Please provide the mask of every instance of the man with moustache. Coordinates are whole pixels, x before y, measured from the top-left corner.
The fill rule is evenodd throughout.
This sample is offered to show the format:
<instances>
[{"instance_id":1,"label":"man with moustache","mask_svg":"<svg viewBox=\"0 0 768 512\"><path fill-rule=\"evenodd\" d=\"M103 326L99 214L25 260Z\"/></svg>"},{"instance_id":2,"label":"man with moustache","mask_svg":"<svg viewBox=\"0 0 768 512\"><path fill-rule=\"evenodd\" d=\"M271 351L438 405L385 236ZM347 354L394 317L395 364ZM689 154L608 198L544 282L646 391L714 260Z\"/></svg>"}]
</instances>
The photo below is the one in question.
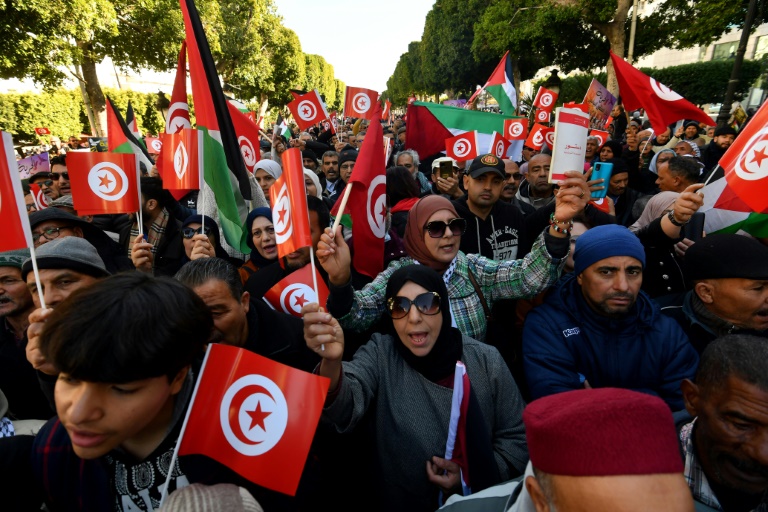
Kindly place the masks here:
<instances>
[{"instance_id":1,"label":"man with moustache","mask_svg":"<svg viewBox=\"0 0 768 512\"><path fill-rule=\"evenodd\" d=\"M628 389L658 396L675 412L684 406L679 384L682 380L694 376L699 357L679 325L662 315L659 309L641 289L646 253L638 238L623 226L605 225L592 228L578 238L574 253L574 271L559 281L543 304L533 309L527 316L523 330L523 362L527 380L533 399L575 389L612 387ZM683 210L689 206L682 201L674 206L676 217L686 220L691 214Z\"/></svg>"},{"instance_id":2,"label":"man with moustache","mask_svg":"<svg viewBox=\"0 0 768 512\"><path fill-rule=\"evenodd\" d=\"M537 211L532 206L517 199L516 195L521 185L522 177L518 164L512 160L508 159L503 159L505 176L505 182L500 197L501 201L506 202L518 208L524 216Z\"/></svg>"},{"instance_id":3,"label":"man with moustache","mask_svg":"<svg viewBox=\"0 0 768 512\"><path fill-rule=\"evenodd\" d=\"M555 199L554 190L554 185L550 184L548 180L551 160L551 155L537 154L528 160L528 171L526 179L519 188L516 195L517 199L532 206L534 209L538 209L549 204L554 203Z\"/></svg>"}]
</instances>

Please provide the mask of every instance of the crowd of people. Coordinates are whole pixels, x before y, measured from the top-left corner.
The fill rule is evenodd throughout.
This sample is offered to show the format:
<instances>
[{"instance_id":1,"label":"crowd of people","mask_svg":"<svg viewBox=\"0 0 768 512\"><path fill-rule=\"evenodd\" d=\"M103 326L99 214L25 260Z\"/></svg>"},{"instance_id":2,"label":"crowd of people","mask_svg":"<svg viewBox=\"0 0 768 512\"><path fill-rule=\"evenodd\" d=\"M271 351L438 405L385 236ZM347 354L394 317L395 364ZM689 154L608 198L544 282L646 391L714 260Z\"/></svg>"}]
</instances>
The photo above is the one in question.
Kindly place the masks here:
<instances>
[{"instance_id":1,"label":"crowd of people","mask_svg":"<svg viewBox=\"0 0 768 512\"><path fill-rule=\"evenodd\" d=\"M408 145L406 120L383 122L385 137L393 139L386 180L388 215L381 273L372 278L355 269L353 231L343 224L333 231L331 211L343 195L367 133L367 121L345 120L335 133L320 126L287 139L276 126L261 142L261 158L249 177L254 197L244 225L250 254L242 254L226 244L215 219L197 210L196 191L177 201L152 168L141 179L141 227L138 215L79 215L73 206L65 154L51 159L51 171L30 176L49 198L49 207L38 211L30 195L27 203L39 277L34 274L29 249L0 253L0 480L4 510L246 510L365 509L431 511L671 510L768 511L768 242L742 234L704 234L699 222L704 182L723 173L716 165L738 134L731 126L707 127L685 120L657 134L642 119L617 110L610 140L587 139L584 168L570 171L562 182L550 182L551 150L524 147L519 161L487 154L463 163L442 155L422 155ZM201 455L184 455L170 465L207 343L229 344L331 380L329 390L296 496L288 497L248 481L226 466ZM283 171L280 155L293 146L302 152L312 246L329 295L326 304L305 303L301 319L273 309L262 298L287 276L311 263L308 246L279 259L269 191ZM469 382L461 438L450 456L446 456L457 362L463 363ZM589 175L597 162L613 163L609 180L595 180ZM594 202L591 193L606 189L606 201ZM170 498L160 507L166 477Z\"/></svg>"}]
</instances>

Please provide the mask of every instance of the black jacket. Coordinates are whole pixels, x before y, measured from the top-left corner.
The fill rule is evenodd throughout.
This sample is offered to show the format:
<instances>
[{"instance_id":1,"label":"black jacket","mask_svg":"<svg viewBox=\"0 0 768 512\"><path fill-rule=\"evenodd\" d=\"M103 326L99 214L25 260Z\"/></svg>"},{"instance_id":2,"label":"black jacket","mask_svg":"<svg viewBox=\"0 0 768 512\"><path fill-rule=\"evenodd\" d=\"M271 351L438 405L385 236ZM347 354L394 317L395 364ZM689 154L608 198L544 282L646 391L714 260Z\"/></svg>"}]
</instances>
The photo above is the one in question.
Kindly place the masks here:
<instances>
[{"instance_id":1,"label":"black jacket","mask_svg":"<svg viewBox=\"0 0 768 512\"><path fill-rule=\"evenodd\" d=\"M24 338L17 342L13 333L8 327L5 319L0 317L0 389L8 400L9 414L11 418L20 420L35 419L47 420L55 414L51 407L38 382L36 371L26 358L27 337L25 332Z\"/></svg>"},{"instance_id":2,"label":"black jacket","mask_svg":"<svg viewBox=\"0 0 768 512\"><path fill-rule=\"evenodd\" d=\"M704 165L704 169L705 173L711 171L718 163L721 157L725 154L726 150L717 145L713 139L701 149L701 160Z\"/></svg>"},{"instance_id":3,"label":"black jacket","mask_svg":"<svg viewBox=\"0 0 768 512\"><path fill-rule=\"evenodd\" d=\"M508 203L497 201L488 215L484 220L472 213L467 203L467 195L452 202L459 216L467 220L467 229L461 240L460 250L466 254L479 254L493 260L513 260L518 258L518 250L520 239L524 231L524 221L523 216L519 209Z\"/></svg>"},{"instance_id":4,"label":"black jacket","mask_svg":"<svg viewBox=\"0 0 768 512\"><path fill-rule=\"evenodd\" d=\"M183 244L183 240L181 230L181 222L171 217L166 224L166 229L159 246L155 254L154 276L174 276L176 273L187 260ZM130 242L131 225L124 228L120 235L120 245L126 252Z\"/></svg>"}]
</instances>

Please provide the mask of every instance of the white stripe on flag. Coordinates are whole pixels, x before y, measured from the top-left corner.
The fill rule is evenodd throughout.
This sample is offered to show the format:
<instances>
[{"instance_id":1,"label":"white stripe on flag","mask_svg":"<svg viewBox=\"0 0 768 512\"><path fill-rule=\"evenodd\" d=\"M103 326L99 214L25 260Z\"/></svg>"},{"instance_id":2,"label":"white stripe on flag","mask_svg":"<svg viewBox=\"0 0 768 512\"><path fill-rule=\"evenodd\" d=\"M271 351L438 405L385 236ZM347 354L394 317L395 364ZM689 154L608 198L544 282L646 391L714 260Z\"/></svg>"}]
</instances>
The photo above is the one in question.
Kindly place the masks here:
<instances>
[{"instance_id":1,"label":"white stripe on flag","mask_svg":"<svg viewBox=\"0 0 768 512\"><path fill-rule=\"evenodd\" d=\"M18 165L13 148L13 140L11 134L3 131L2 136L3 155L7 162L7 166L10 172L10 177L13 194L13 201L16 206L21 222L22 229L26 243L28 248L33 248L32 235L22 187L20 175L18 169ZM1 199L5 201L6 197Z\"/></svg>"}]
</instances>

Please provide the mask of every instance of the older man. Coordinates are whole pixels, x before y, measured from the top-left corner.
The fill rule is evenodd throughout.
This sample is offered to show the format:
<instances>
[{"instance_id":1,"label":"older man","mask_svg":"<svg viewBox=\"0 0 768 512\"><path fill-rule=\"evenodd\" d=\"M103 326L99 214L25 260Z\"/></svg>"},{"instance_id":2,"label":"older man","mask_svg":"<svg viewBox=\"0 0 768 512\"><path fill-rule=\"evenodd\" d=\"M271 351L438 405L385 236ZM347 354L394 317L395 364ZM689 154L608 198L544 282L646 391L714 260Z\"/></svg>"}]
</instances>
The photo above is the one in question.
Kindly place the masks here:
<instances>
[{"instance_id":1,"label":"older man","mask_svg":"<svg viewBox=\"0 0 768 512\"><path fill-rule=\"evenodd\" d=\"M521 184L516 195L517 199L532 206L533 208L537 209L555 202L554 185L548 182L551 159L551 155L537 154L528 159L528 170L525 182Z\"/></svg>"},{"instance_id":2,"label":"older man","mask_svg":"<svg viewBox=\"0 0 768 512\"><path fill-rule=\"evenodd\" d=\"M657 165L658 175L655 183L661 191L669 191L681 193L689 186L699 182L700 175L702 170L701 166L693 157L687 157L675 156L667 161Z\"/></svg>"},{"instance_id":3,"label":"older man","mask_svg":"<svg viewBox=\"0 0 768 512\"><path fill-rule=\"evenodd\" d=\"M745 333L767 338L768 334L768 248L751 237L734 234L713 234L692 245L685 253L685 271L687 279L693 283L693 289L687 292L678 303L664 308L663 312L677 320L696 349L701 353L711 341L720 336L735 333Z\"/></svg>"},{"instance_id":4,"label":"older man","mask_svg":"<svg viewBox=\"0 0 768 512\"><path fill-rule=\"evenodd\" d=\"M726 336L713 341L703 353L695 381L685 380L682 385L686 411L675 415L678 433L685 464L685 478L696 502L696 510L761 512L768 509L768 401L768 344L764 338L740 334Z\"/></svg>"},{"instance_id":5,"label":"older man","mask_svg":"<svg viewBox=\"0 0 768 512\"><path fill-rule=\"evenodd\" d=\"M605 225L592 228L578 238L575 248L573 273L560 280L543 304L533 309L527 316L523 331L523 352L525 373L533 399L583 387L616 387L630 389L660 396L673 411L681 409L683 404L679 386L683 379L692 377L698 364L698 356L678 324L660 313L659 309L641 289L646 253L638 238L622 226Z\"/></svg>"},{"instance_id":6,"label":"older man","mask_svg":"<svg viewBox=\"0 0 768 512\"><path fill-rule=\"evenodd\" d=\"M425 176L419 170L420 161L418 153L414 150L410 149L403 150L395 155L395 165L404 167L409 170L414 178L419 184L421 195L431 193L431 185Z\"/></svg>"},{"instance_id":7,"label":"older man","mask_svg":"<svg viewBox=\"0 0 768 512\"><path fill-rule=\"evenodd\" d=\"M684 478L672 414L658 398L622 389L602 389L598 390L577 390L536 400L525 409L523 416L530 455L530 462L523 477L465 497L452 497L442 509L446 512L550 512L561 511L576 512L599 511L644 512L651 510L662 510L670 512L693 512L694 504Z\"/></svg>"}]
</instances>

